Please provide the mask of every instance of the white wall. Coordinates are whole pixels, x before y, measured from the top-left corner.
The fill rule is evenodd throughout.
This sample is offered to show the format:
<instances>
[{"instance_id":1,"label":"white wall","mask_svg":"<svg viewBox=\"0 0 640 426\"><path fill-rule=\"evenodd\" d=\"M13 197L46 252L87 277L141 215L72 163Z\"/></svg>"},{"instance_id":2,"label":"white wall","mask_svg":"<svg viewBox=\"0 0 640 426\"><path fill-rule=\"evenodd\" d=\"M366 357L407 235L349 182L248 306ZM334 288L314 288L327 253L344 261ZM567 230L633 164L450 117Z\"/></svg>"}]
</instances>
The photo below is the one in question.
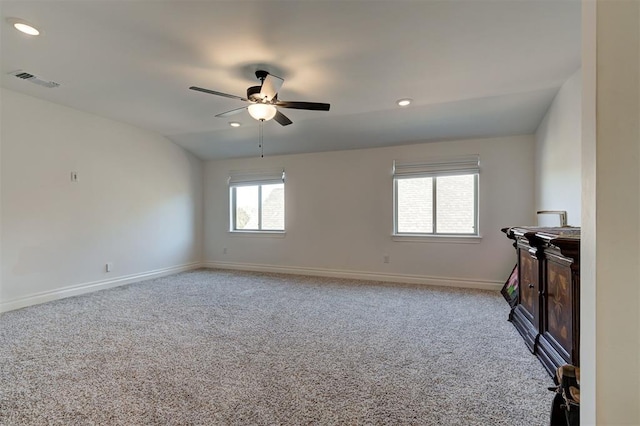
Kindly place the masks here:
<instances>
[{"instance_id":1,"label":"white wall","mask_svg":"<svg viewBox=\"0 0 640 426\"><path fill-rule=\"evenodd\" d=\"M596 276L596 203L595 191L596 179L596 53L596 2L582 2L582 103L581 107L582 163L582 196L580 290L580 352L581 374L581 420L584 425L596 425L596 407L597 403L596 390L596 294L595 286Z\"/></svg>"},{"instance_id":2,"label":"white wall","mask_svg":"<svg viewBox=\"0 0 640 426\"><path fill-rule=\"evenodd\" d=\"M2 147L3 143L2 132L3 125L2 122L1 115L3 99L2 93L0 90L0 305L2 302L3 275L2 272L4 268L2 261L2 240L3 242L2 228L1 223L2 225L2 185ZM0 311L1 313L1 306Z\"/></svg>"},{"instance_id":3,"label":"white wall","mask_svg":"<svg viewBox=\"0 0 640 426\"><path fill-rule=\"evenodd\" d=\"M495 288L503 284L516 261L514 248L500 229L507 226L532 224L535 219L533 204L533 170L534 136L515 136L494 139L451 141L370 149L258 158L240 159L207 162L205 170L205 259L212 266L386 279L393 281L412 281L436 284L475 286ZM481 242L475 244L392 241L392 160L421 160L430 156L481 154L480 195L480 222ZM286 237L234 235L227 232L229 224L227 176L230 170L256 170L282 166L286 169ZM390 256L390 264L382 263L385 255Z\"/></svg>"},{"instance_id":4,"label":"white wall","mask_svg":"<svg viewBox=\"0 0 640 426\"><path fill-rule=\"evenodd\" d=\"M581 96L582 82L580 69L570 78L566 81L559 91L536 132L535 207L536 211L543 210L567 210L568 225L580 226L581 222ZM539 215L539 224L544 225L559 226L558 216Z\"/></svg>"},{"instance_id":5,"label":"white wall","mask_svg":"<svg viewBox=\"0 0 640 426\"><path fill-rule=\"evenodd\" d=\"M583 229L589 233L588 240L582 242L582 257L594 263L584 268L581 285L583 290L581 319L587 318L582 334L588 334L587 346L581 348L581 353L587 352L582 377L587 399L586 404L595 404L595 410L588 406L581 424L616 425L640 425L640 158L640 3L636 1L599 1L595 4L584 1L583 30L586 51L583 55L583 72L590 86L585 88L585 121L584 160L593 162L585 165Z\"/></svg>"},{"instance_id":6,"label":"white wall","mask_svg":"<svg viewBox=\"0 0 640 426\"><path fill-rule=\"evenodd\" d=\"M175 271L201 260L202 242L202 162L165 138L127 125L3 89L1 111L2 164L1 168L2 202L1 214L2 248L2 287L0 291L0 309L10 309L88 290L122 283L165 272ZM79 182L71 183L70 171L79 172ZM106 262L113 262L113 272L105 273Z\"/></svg>"}]
</instances>

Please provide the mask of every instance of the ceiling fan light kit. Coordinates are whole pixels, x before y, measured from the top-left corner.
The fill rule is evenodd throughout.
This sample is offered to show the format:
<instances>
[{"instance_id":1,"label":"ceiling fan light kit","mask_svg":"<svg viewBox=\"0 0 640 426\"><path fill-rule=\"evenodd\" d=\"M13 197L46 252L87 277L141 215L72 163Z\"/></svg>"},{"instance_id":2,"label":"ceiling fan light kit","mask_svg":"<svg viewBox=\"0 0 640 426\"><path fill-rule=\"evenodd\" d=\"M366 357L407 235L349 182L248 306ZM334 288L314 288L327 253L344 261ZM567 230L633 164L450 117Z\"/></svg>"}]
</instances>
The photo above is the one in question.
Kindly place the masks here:
<instances>
[{"instance_id":1,"label":"ceiling fan light kit","mask_svg":"<svg viewBox=\"0 0 640 426\"><path fill-rule=\"evenodd\" d=\"M268 121L274 118L277 111L276 107L270 104L260 103L255 103L248 106L248 111L251 116L255 119L261 121Z\"/></svg>"}]
</instances>

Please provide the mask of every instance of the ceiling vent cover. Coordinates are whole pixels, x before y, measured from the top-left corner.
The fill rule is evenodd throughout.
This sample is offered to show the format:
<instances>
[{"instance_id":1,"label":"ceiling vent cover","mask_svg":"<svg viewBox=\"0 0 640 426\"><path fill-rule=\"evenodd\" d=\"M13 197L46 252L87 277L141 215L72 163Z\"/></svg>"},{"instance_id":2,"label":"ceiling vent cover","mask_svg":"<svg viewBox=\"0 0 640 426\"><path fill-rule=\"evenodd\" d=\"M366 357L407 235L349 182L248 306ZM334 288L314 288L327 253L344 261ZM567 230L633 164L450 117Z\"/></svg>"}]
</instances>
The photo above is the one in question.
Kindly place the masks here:
<instances>
[{"instance_id":1,"label":"ceiling vent cover","mask_svg":"<svg viewBox=\"0 0 640 426\"><path fill-rule=\"evenodd\" d=\"M47 81L30 73L22 71L23 70L19 70L9 73L9 74L26 81L28 81L41 86L49 88L56 88L61 84L51 81Z\"/></svg>"}]
</instances>

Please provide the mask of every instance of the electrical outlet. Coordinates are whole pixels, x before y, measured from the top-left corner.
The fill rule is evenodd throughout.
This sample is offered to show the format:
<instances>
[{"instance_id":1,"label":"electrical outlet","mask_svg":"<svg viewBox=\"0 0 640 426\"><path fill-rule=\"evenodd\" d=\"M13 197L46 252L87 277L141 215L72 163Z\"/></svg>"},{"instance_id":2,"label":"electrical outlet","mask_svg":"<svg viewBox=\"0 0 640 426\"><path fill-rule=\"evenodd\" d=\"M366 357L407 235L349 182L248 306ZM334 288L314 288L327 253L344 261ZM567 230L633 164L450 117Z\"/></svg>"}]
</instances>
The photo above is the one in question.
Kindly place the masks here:
<instances>
[{"instance_id":1,"label":"electrical outlet","mask_svg":"<svg viewBox=\"0 0 640 426\"><path fill-rule=\"evenodd\" d=\"M384 255L383 258L383 263L388 263L386 264L390 263L390 256L388 255Z\"/></svg>"},{"instance_id":2,"label":"electrical outlet","mask_svg":"<svg viewBox=\"0 0 640 426\"><path fill-rule=\"evenodd\" d=\"M223 250L223 254L227 254L228 252L226 247L224 247Z\"/></svg>"},{"instance_id":3,"label":"electrical outlet","mask_svg":"<svg viewBox=\"0 0 640 426\"><path fill-rule=\"evenodd\" d=\"M74 171L72 171L70 175L71 182L78 182L78 173Z\"/></svg>"},{"instance_id":4,"label":"electrical outlet","mask_svg":"<svg viewBox=\"0 0 640 426\"><path fill-rule=\"evenodd\" d=\"M110 263L106 263L105 267L105 271L107 272L111 272L113 268L113 263L109 262Z\"/></svg>"}]
</instances>

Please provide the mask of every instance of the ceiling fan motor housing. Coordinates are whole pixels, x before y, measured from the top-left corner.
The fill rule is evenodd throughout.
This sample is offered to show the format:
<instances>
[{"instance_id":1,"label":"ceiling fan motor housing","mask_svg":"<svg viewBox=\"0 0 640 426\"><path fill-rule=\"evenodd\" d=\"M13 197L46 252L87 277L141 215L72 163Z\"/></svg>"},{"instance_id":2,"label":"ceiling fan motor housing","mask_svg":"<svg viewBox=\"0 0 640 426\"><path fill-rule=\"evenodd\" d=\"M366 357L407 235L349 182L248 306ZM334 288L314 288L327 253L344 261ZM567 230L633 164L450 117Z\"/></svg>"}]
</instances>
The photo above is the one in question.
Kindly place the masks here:
<instances>
[{"instance_id":1,"label":"ceiling fan motor housing","mask_svg":"<svg viewBox=\"0 0 640 426\"><path fill-rule=\"evenodd\" d=\"M261 94L261 86L252 86L247 89L247 99L253 102L267 103L271 102L266 102L262 95ZM271 104L272 102L277 100L277 93L273 98Z\"/></svg>"},{"instance_id":2,"label":"ceiling fan motor housing","mask_svg":"<svg viewBox=\"0 0 640 426\"><path fill-rule=\"evenodd\" d=\"M263 101L263 97L260 94L261 90L261 86L252 86L247 89L247 99L248 99L253 102L259 102Z\"/></svg>"}]
</instances>

